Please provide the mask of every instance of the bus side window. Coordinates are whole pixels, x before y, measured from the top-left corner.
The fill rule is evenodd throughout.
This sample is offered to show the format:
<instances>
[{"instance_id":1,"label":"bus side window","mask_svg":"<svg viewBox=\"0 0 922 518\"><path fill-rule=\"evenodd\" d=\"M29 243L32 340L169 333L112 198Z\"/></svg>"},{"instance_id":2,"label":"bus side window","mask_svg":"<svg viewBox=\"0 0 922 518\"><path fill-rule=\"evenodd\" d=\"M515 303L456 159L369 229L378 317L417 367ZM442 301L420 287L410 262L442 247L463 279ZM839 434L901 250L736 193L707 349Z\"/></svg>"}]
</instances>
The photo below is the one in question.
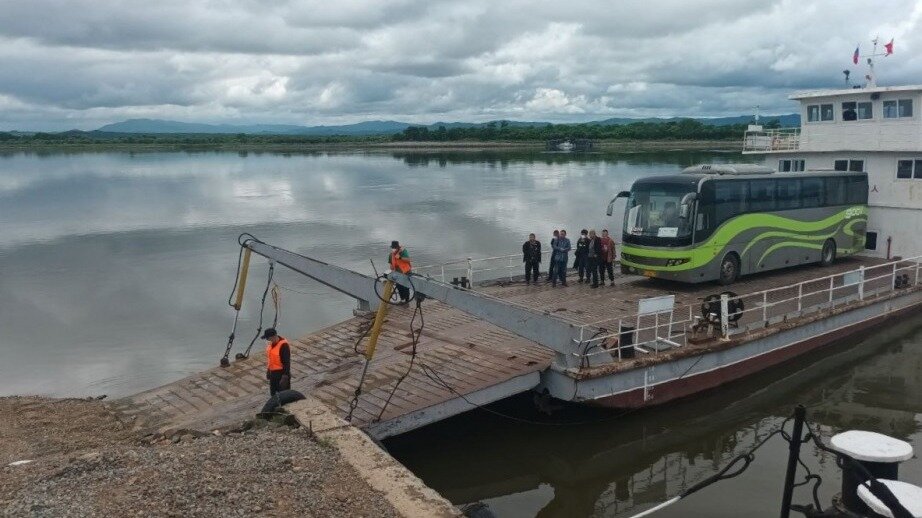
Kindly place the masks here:
<instances>
[{"instance_id":1,"label":"bus side window","mask_svg":"<svg viewBox=\"0 0 922 518\"><path fill-rule=\"evenodd\" d=\"M846 204L846 187L845 178L839 177L825 177L826 206L836 206Z\"/></svg>"},{"instance_id":2,"label":"bus side window","mask_svg":"<svg viewBox=\"0 0 922 518\"><path fill-rule=\"evenodd\" d=\"M868 191L867 182L865 178L861 176L848 177L847 197L846 202L849 204L867 204Z\"/></svg>"},{"instance_id":3,"label":"bus side window","mask_svg":"<svg viewBox=\"0 0 922 518\"><path fill-rule=\"evenodd\" d=\"M800 208L801 204L800 185L800 179L781 179L777 181L777 210L783 210Z\"/></svg>"},{"instance_id":4,"label":"bus side window","mask_svg":"<svg viewBox=\"0 0 922 518\"><path fill-rule=\"evenodd\" d=\"M745 212L746 191L745 193L746 182L740 181L725 180L715 182L714 205L714 225L718 226L727 220L744 212Z\"/></svg>"},{"instance_id":5,"label":"bus side window","mask_svg":"<svg viewBox=\"0 0 922 518\"><path fill-rule=\"evenodd\" d=\"M768 212L776 210L775 196L776 180L754 180L750 181L750 199L749 210L753 212Z\"/></svg>"},{"instance_id":6,"label":"bus side window","mask_svg":"<svg viewBox=\"0 0 922 518\"><path fill-rule=\"evenodd\" d=\"M803 208L816 208L824 206L823 193L823 178L804 178L801 182L801 196L803 205Z\"/></svg>"}]
</instances>

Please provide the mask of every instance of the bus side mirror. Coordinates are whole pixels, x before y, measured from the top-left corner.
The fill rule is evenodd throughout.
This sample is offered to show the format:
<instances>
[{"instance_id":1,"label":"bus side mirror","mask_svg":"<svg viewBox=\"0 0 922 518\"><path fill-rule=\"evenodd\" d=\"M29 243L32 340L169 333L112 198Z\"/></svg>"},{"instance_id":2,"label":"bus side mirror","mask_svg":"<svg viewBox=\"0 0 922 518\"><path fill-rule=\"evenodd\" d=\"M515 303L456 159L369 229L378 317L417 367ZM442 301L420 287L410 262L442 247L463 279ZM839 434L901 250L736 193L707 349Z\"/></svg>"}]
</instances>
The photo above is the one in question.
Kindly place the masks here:
<instances>
[{"instance_id":1,"label":"bus side mirror","mask_svg":"<svg viewBox=\"0 0 922 518\"><path fill-rule=\"evenodd\" d=\"M697 193L687 193L682 199L680 203L679 217L683 219L688 219L690 215L692 206L697 198Z\"/></svg>"},{"instance_id":2,"label":"bus side mirror","mask_svg":"<svg viewBox=\"0 0 922 518\"><path fill-rule=\"evenodd\" d=\"M608 205L606 213L607 213L607 216L612 216L613 214L614 205L619 198L627 198L631 195L629 191L621 191L616 197L612 199Z\"/></svg>"}]
</instances>

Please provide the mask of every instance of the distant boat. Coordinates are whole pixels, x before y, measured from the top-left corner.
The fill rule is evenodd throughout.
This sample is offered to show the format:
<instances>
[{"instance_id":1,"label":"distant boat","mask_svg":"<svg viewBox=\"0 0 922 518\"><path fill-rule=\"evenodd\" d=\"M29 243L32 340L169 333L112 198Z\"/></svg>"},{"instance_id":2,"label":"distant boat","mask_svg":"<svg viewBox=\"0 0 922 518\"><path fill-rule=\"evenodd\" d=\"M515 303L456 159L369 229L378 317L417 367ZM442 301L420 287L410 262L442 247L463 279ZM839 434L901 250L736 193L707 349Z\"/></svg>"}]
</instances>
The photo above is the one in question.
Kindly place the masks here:
<instances>
[{"instance_id":1,"label":"distant boat","mask_svg":"<svg viewBox=\"0 0 922 518\"><path fill-rule=\"evenodd\" d=\"M593 143L590 139L580 138L576 139L570 138L565 139L553 139L546 141L546 150L554 152L590 151L593 149Z\"/></svg>"}]
</instances>

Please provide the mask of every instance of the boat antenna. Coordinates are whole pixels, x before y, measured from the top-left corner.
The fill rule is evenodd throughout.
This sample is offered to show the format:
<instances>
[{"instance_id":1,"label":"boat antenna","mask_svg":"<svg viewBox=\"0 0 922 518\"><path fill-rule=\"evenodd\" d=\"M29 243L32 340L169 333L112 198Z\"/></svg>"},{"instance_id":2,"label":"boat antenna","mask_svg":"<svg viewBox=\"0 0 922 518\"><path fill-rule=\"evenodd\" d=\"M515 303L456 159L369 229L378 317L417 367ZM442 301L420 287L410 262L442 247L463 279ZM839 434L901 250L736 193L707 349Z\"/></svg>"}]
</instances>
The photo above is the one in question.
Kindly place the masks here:
<instances>
[{"instance_id":1,"label":"boat antenna","mask_svg":"<svg viewBox=\"0 0 922 518\"><path fill-rule=\"evenodd\" d=\"M873 56L877 56L877 47L879 40L879 36L876 36L872 41L874 46L871 55L867 57L868 72L866 76L866 87L870 88L872 87L876 87L876 78L874 70Z\"/></svg>"},{"instance_id":2,"label":"boat antenna","mask_svg":"<svg viewBox=\"0 0 922 518\"><path fill-rule=\"evenodd\" d=\"M846 88L848 88L850 84L850 69L846 69L841 72L844 74L845 80L845 84Z\"/></svg>"},{"instance_id":3,"label":"boat antenna","mask_svg":"<svg viewBox=\"0 0 922 518\"><path fill-rule=\"evenodd\" d=\"M754 120L755 124L758 125L760 120L760 105L756 105L755 107L755 111Z\"/></svg>"}]
</instances>

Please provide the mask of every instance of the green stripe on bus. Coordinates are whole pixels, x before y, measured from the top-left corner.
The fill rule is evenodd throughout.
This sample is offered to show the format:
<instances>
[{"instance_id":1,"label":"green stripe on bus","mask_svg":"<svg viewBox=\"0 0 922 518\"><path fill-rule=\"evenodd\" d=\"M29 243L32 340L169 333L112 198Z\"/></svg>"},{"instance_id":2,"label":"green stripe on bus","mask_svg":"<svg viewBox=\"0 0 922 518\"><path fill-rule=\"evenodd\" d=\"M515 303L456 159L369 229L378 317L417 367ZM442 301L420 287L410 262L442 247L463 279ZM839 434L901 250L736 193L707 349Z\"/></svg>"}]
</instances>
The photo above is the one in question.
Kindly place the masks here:
<instances>
[{"instance_id":1,"label":"green stripe on bus","mask_svg":"<svg viewBox=\"0 0 922 518\"><path fill-rule=\"evenodd\" d=\"M841 226L837 226L835 230L830 233L812 236L788 232L774 231L766 232L759 235L750 242L739 255L743 256L754 246L759 242L763 240L777 237L815 241L816 240L824 240L834 236L840 231Z\"/></svg>"},{"instance_id":2,"label":"green stripe on bus","mask_svg":"<svg viewBox=\"0 0 922 518\"><path fill-rule=\"evenodd\" d=\"M788 241L784 241L775 244L769 247L758 260L759 265L771 253L780 248L790 247L797 248L801 248L819 250L823 248L822 244Z\"/></svg>"},{"instance_id":3,"label":"green stripe on bus","mask_svg":"<svg viewBox=\"0 0 922 518\"><path fill-rule=\"evenodd\" d=\"M680 265L672 266L651 266L622 259L622 263L632 267L664 271L680 271L693 269L703 266L715 258L718 253L740 233L758 228L770 228L775 229L756 236L744 252L755 242L772 234L784 231L791 231L791 235L776 236L800 239L826 239L837 233L814 237L806 233L821 231L846 221L846 215L850 216L845 225L850 231L852 225L866 220L867 209L862 206L854 206L818 221L803 221L770 214L747 214L733 218L717 229L712 236L702 243L688 247L669 250L643 248L623 244L622 251L630 255L654 258L689 258L688 262Z\"/></svg>"}]
</instances>

